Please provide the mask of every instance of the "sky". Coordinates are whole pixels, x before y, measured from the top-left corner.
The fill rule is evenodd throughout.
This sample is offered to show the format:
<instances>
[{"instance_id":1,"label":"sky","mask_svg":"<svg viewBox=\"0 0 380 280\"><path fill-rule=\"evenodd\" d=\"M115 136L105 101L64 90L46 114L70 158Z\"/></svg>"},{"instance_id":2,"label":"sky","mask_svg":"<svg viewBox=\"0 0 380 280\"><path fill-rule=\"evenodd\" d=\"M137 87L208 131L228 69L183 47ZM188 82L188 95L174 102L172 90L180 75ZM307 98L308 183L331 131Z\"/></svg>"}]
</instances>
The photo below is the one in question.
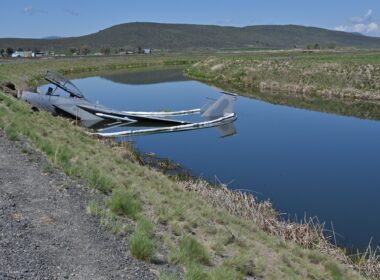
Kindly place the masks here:
<instances>
[{"instance_id":1,"label":"sky","mask_svg":"<svg viewBox=\"0 0 380 280\"><path fill-rule=\"evenodd\" d=\"M273 24L293 24L318 27L349 32L358 32L370 36L380 36L380 0L320 0L316 1L296 0L292 1L278 0L158 0L91 0L66 0L62 1L50 0L15 0L1 2L0 29L0 38L8 37L41 38L49 36L59 36L66 37L90 34L117 24L129 22L150 22L204 24L238 26Z\"/></svg>"}]
</instances>

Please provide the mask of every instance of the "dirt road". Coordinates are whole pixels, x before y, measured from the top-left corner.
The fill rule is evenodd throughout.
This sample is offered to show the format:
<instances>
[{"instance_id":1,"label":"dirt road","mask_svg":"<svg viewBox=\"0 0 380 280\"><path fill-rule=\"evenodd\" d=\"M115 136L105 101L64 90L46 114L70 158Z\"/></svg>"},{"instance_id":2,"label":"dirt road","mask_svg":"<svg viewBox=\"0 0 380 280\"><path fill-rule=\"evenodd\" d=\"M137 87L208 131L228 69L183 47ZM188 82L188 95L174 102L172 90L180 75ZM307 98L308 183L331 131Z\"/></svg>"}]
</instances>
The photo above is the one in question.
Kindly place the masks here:
<instances>
[{"instance_id":1,"label":"dirt road","mask_svg":"<svg viewBox=\"0 0 380 280\"><path fill-rule=\"evenodd\" d=\"M55 170L47 175L42 173L42 169L46 164L46 160L37 153L23 153L17 143L5 139L0 130L0 279L154 279L155 275L150 264L138 261L129 256L125 239L116 236L101 227L97 218L86 214L85 209L86 204L90 199L99 198L98 195L81 186L76 180L69 178L59 171Z\"/></svg>"}]
</instances>

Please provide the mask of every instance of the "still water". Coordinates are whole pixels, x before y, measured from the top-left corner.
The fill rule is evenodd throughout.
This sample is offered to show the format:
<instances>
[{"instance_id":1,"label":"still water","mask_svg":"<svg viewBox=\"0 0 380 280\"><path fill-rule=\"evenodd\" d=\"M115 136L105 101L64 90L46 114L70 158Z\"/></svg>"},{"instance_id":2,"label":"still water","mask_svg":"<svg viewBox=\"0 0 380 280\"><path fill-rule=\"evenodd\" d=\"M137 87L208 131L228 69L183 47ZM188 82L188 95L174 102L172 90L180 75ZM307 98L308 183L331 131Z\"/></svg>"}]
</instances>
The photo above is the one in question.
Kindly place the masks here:
<instances>
[{"instance_id":1,"label":"still water","mask_svg":"<svg viewBox=\"0 0 380 280\"><path fill-rule=\"evenodd\" d=\"M218 129L214 128L185 132L128 137L141 152L154 152L158 157L168 158L188 169L193 175L200 176L213 181L217 180L228 185L231 189L243 189L251 191L261 199L270 199L276 209L294 216L317 216L328 225L333 224L341 242L348 246L365 247L373 237L372 245L380 245L380 122L359 119L271 104L239 96L234 107L239 119L234 123L237 133L229 137L222 137ZM117 109L137 111L160 110L173 110L199 108L211 99L217 99L220 95L218 90L200 82L186 79L179 70L159 70L147 72L109 74L101 76L73 80L89 100Z\"/></svg>"}]
</instances>

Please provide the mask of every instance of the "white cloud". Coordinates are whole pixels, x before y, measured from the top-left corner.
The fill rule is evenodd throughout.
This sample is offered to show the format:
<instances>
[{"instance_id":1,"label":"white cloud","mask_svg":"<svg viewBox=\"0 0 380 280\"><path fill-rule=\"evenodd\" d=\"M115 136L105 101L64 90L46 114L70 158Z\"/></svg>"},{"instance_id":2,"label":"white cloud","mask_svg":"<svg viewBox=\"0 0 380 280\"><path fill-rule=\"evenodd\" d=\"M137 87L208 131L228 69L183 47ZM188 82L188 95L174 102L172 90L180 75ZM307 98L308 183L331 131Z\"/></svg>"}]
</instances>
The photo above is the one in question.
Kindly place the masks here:
<instances>
[{"instance_id":1,"label":"white cloud","mask_svg":"<svg viewBox=\"0 0 380 280\"><path fill-rule=\"evenodd\" d=\"M356 23L360 23L368 21L371 21L372 19L373 10L371 9L370 8L364 16L355 16L351 18L350 19L351 22Z\"/></svg>"},{"instance_id":2,"label":"white cloud","mask_svg":"<svg viewBox=\"0 0 380 280\"><path fill-rule=\"evenodd\" d=\"M371 23L367 25L367 33L374 32L378 30L379 28L378 24L375 22L371 22Z\"/></svg>"},{"instance_id":3,"label":"white cloud","mask_svg":"<svg viewBox=\"0 0 380 280\"><path fill-rule=\"evenodd\" d=\"M347 25L340 25L335 27L334 30L338 31L353 32L365 33L366 34L375 32L379 30L379 26L377 22L375 22L372 18L373 10L369 9L365 15L361 16L357 16L350 18L351 24Z\"/></svg>"},{"instance_id":4,"label":"white cloud","mask_svg":"<svg viewBox=\"0 0 380 280\"><path fill-rule=\"evenodd\" d=\"M347 30L347 26L340 25L338 26L337 26L333 29L337 31L342 31L346 32Z\"/></svg>"},{"instance_id":5,"label":"white cloud","mask_svg":"<svg viewBox=\"0 0 380 280\"><path fill-rule=\"evenodd\" d=\"M76 10L65 8L63 11L67 14L73 16L79 16L79 12L76 11Z\"/></svg>"},{"instance_id":6,"label":"white cloud","mask_svg":"<svg viewBox=\"0 0 380 280\"><path fill-rule=\"evenodd\" d=\"M32 6L31 5L23 7L22 12L29 15L42 14L46 14L47 12L47 11L39 9L36 9Z\"/></svg>"},{"instance_id":7,"label":"white cloud","mask_svg":"<svg viewBox=\"0 0 380 280\"><path fill-rule=\"evenodd\" d=\"M27 14L32 14L33 12L33 7L31 6L27 6L23 8L23 12Z\"/></svg>"}]
</instances>

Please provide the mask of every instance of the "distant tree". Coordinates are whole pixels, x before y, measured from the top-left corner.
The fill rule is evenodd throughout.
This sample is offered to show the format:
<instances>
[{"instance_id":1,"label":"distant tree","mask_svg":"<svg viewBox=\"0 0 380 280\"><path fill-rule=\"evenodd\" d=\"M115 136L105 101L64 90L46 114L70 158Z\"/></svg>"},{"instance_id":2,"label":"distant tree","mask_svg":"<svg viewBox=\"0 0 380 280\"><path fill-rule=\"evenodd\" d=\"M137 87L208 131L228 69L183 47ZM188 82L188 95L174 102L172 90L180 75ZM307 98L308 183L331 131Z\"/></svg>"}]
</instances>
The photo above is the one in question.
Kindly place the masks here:
<instances>
[{"instance_id":1,"label":"distant tree","mask_svg":"<svg viewBox=\"0 0 380 280\"><path fill-rule=\"evenodd\" d=\"M143 50L141 46L138 46L138 51L136 51L140 54L143 53Z\"/></svg>"},{"instance_id":2,"label":"distant tree","mask_svg":"<svg viewBox=\"0 0 380 280\"><path fill-rule=\"evenodd\" d=\"M110 55L111 51L110 47L102 46L104 47L101 47L100 51L105 55Z\"/></svg>"},{"instance_id":3,"label":"distant tree","mask_svg":"<svg viewBox=\"0 0 380 280\"><path fill-rule=\"evenodd\" d=\"M336 48L336 44L334 43L329 43L327 47L330 49L335 49Z\"/></svg>"},{"instance_id":4,"label":"distant tree","mask_svg":"<svg viewBox=\"0 0 380 280\"><path fill-rule=\"evenodd\" d=\"M5 54L5 50L4 49L0 49L0 55L2 58Z\"/></svg>"},{"instance_id":5,"label":"distant tree","mask_svg":"<svg viewBox=\"0 0 380 280\"><path fill-rule=\"evenodd\" d=\"M36 53L40 53L41 51L41 50L37 48L33 48L33 52Z\"/></svg>"},{"instance_id":6,"label":"distant tree","mask_svg":"<svg viewBox=\"0 0 380 280\"><path fill-rule=\"evenodd\" d=\"M318 43L317 42L314 46L314 49L320 49L320 47Z\"/></svg>"},{"instance_id":7,"label":"distant tree","mask_svg":"<svg viewBox=\"0 0 380 280\"><path fill-rule=\"evenodd\" d=\"M70 49L69 47L68 54L73 55L74 53L78 53L78 52L77 48L73 47L71 47Z\"/></svg>"},{"instance_id":8,"label":"distant tree","mask_svg":"<svg viewBox=\"0 0 380 280\"><path fill-rule=\"evenodd\" d=\"M10 57L14 52L13 48L8 48L10 47L6 48L6 50L5 51L7 56Z\"/></svg>"},{"instance_id":9,"label":"distant tree","mask_svg":"<svg viewBox=\"0 0 380 280\"><path fill-rule=\"evenodd\" d=\"M84 45L84 47L83 45L80 49L80 54L83 55L88 55L91 51L89 47Z\"/></svg>"},{"instance_id":10,"label":"distant tree","mask_svg":"<svg viewBox=\"0 0 380 280\"><path fill-rule=\"evenodd\" d=\"M22 48L18 48L17 51L24 51L24 49Z\"/></svg>"}]
</instances>

